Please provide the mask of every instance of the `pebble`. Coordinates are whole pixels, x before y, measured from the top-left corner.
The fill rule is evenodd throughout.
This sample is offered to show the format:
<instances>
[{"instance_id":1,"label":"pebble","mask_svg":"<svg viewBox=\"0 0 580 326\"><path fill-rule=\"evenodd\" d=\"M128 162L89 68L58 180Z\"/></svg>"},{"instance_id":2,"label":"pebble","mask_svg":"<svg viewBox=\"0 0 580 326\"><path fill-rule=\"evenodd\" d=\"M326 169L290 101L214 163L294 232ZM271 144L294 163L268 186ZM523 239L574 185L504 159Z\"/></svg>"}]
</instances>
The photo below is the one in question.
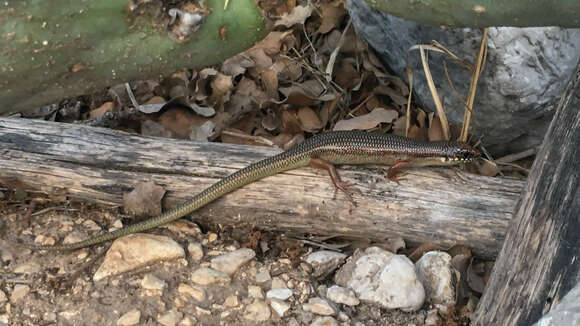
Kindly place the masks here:
<instances>
[{"instance_id":1,"label":"pebble","mask_svg":"<svg viewBox=\"0 0 580 326\"><path fill-rule=\"evenodd\" d=\"M285 288L275 288L270 290L266 293L266 297L269 299L273 299L286 300L292 296L293 295L293 291L289 289Z\"/></svg>"},{"instance_id":2,"label":"pebble","mask_svg":"<svg viewBox=\"0 0 580 326\"><path fill-rule=\"evenodd\" d=\"M82 225L88 229L88 230L93 231L100 231L101 229L102 228L98 225L92 220L86 220L81 224L84 224Z\"/></svg>"},{"instance_id":3,"label":"pebble","mask_svg":"<svg viewBox=\"0 0 580 326\"><path fill-rule=\"evenodd\" d=\"M230 277L225 273L221 271L214 269L206 267L202 267L193 272L191 276L191 280L195 283L201 285L207 285L217 283L221 284L225 284L230 282Z\"/></svg>"},{"instance_id":4,"label":"pebble","mask_svg":"<svg viewBox=\"0 0 580 326\"><path fill-rule=\"evenodd\" d=\"M271 289L282 288L287 288L286 283L285 281L278 277L275 277L273 280L272 278Z\"/></svg>"},{"instance_id":5,"label":"pebble","mask_svg":"<svg viewBox=\"0 0 580 326\"><path fill-rule=\"evenodd\" d=\"M140 310L136 309L131 309L133 310L128 311L117 320L117 326L128 326L137 325L140 321L141 314Z\"/></svg>"},{"instance_id":6,"label":"pebble","mask_svg":"<svg viewBox=\"0 0 580 326\"><path fill-rule=\"evenodd\" d=\"M432 309L427 312L427 317L426 315L424 326L435 326L440 325L442 324L441 319L439 316L438 311L437 309Z\"/></svg>"},{"instance_id":7,"label":"pebble","mask_svg":"<svg viewBox=\"0 0 580 326\"><path fill-rule=\"evenodd\" d=\"M219 270L229 275L233 274L243 265L255 257L255 253L254 250L247 248L243 248L226 253L212 259L211 262L211 267L217 270Z\"/></svg>"},{"instance_id":8,"label":"pebble","mask_svg":"<svg viewBox=\"0 0 580 326\"><path fill-rule=\"evenodd\" d=\"M336 285L332 285L327 291L326 295L328 299L336 303L344 304L350 306L355 306L359 304L360 300L358 299L353 291Z\"/></svg>"},{"instance_id":9,"label":"pebble","mask_svg":"<svg viewBox=\"0 0 580 326\"><path fill-rule=\"evenodd\" d=\"M162 291L167 285L167 283L163 280L158 278L154 275L149 273L145 275L141 282L141 287L147 290L151 290Z\"/></svg>"},{"instance_id":10,"label":"pebble","mask_svg":"<svg viewBox=\"0 0 580 326\"><path fill-rule=\"evenodd\" d=\"M428 300L434 305L439 308L444 308L456 305L456 290L457 282L460 278L459 272L453 267L451 262L452 258L448 253L437 251L432 251L424 254L415 264L418 277L425 289Z\"/></svg>"},{"instance_id":11,"label":"pebble","mask_svg":"<svg viewBox=\"0 0 580 326\"><path fill-rule=\"evenodd\" d=\"M291 307L291 305L285 301L274 298L269 300L270 305L272 308L280 318L284 317L284 315Z\"/></svg>"},{"instance_id":12,"label":"pebble","mask_svg":"<svg viewBox=\"0 0 580 326\"><path fill-rule=\"evenodd\" d=\"M199 323L193 318L189 316L185 316L179 323L178 326L193 326Z\"/></svg>"},{"instance_id":13,"label":"pebble","mask_svg":"<svg viewBox=\"0 0 580 326\"><path fill-rule=\"evenodd\" d=\"M10 301L12 302L16 302L24 298L30 291L30 287L27 285L26 285L19 284L15 285L11 295Z\"/></svg>"},{"instance_id":14,"label":"pebble","mask_svg":"<svg viewBox=\"0 0 580 326\"><path fill-rule=\"evenodd\" d=\"M41 268L39 264L34 262L27 262L19 265L14 268L13 272L19 274L33 274L38 272L42 269Z\"/></svg>"},{"instance_id":15,"label":"pebble","mask_svg":"<svg viewBox=\"0 0 580 326\"><path fill-rule=\"evenodd\" d=\"M176 242L169 237L149 234L143 234L132 234L115 240L107 252L103 261L93 277L93 281L98 281L109 276L115 275L145 266L161 260L167 260L185 257L185 253L182 247Z\"/></svg>"},{"instance_id":16,"label":"pebble","mask_svg":"<svg viewBox=\"0 0 580 326\"><path fill-rule=\"evenodd\" d=\"M208 240L210 243L216 241L218 237L219 236L215 233L212 232L208 234Z\"/></svg>"},{"instance_id":17,"label":"pebble","mask_svg":"<svg viewBox=\"0 0 580 326\"><path fill-rule=\"evenodd\" d=\"M421 308L425 299L425 291L415 272L414 264L406 256L396 255L377 247L370 247L363 252L357 251L350 260L336 273L335 282L339 285L353 290L361 301L365 301L389 309L400 309L404 311L415 311Z\"/></svg>"},{"instance_id":18,"label":"pebble","mask_svg":"<svg viewBox=\"0 0 580 326\"><path fill-rule=\"evenodd\" d=\"M255 300L254 302L246 306L244 313L244 318L249 321L260 322L266 321L270 319L271 313L270 309L264 301L260 300Z\"/></svg>"},{"instance_id":19,"label":"pebble","mask_svg":"<svg viewBox=\"0 0 580 326\"><path fill-rule=\"evenodd\" d=\"M55 312L50 311L43 314L43 320L49 322L56 322L57 316Z\"/></svg>"},{"instance_id":20,"label":"pebble","mask_svg":"<svg viewBox=\"0 0 580 326\"><path fill-rule=\"evenodd\" d=\"M53 237L41 235L37 235L34 240L34 241L36 244L45 245L53 245L57 242L56 241Z\"/></svg>"},{"instance_id":21,"label":"pebble","mask_svg":"<svg viewBox=\"0 0 580 326\"><path fill-rule=\"evenodd\" d=\"M194 299L198 302L203 303L201 302L205 302L206 298L206 292L202 287L196 286L192 286L182 283L178 285L178 293L179 293L184 296L188 296Z\"/></svg>"},{"instance_id":22,"label":"pebble","mask_svg":"<svg viewBox=\"0 0 580 326\"><path fill-rule=\"evenodd\" d=\"M327 275L336 269L339 265L343 263L347 256L344 254L333 251L325 250L320 250L322 251L317 251L310 254L304 260L311 265L313 269L313 277L319 277Z\"/></svg>"},{"instance_id":23,"label":"pebble","mask_svg":"<svg viewBox=\"0 0 580 326\"><path fill-rule=\"evenodd\" d=\"M230 307L235 307L239 305L239 301L237 296L235 295L229 295L224 301L223 306Z\"/></svg>"},{"instance_id":24,"label":"pebble","mask_svg":"<svg viewBox=\"0 0 580 326\"><path fill-rule=\"evenodd\" d=\"M13 254L8 249L4 248L0 248L0 260L5 264L7 264L13 261Z\"/></svg>"},{"instance_id":25,"label":"pebble","mask_svg":"<svg viewBox=\"0 0 580 326\"><path fill-rule=\"evenodd\" d=\"M263 299L264 297L264 295L262 289L258 286L252 285L248 285L248 296L254 298L259 299Z\"/></svg>"},{"instance_id":26,"label":"pebble","mask_svg":"<svg viewBox=\"0 0 580 326\"><path fill-rule=\"evenodd\" d=\"M308 299L308 303L303 304L302 308L305 311L311 312L315 314L320 315L329 316L337 314L335 310L326 300L318 297Z\"/></svg>"},{"instance_id":27,"label":"pebble","mask_svg":"<svg viewBox=\"0 0 580 326\"><path fill-rule=\"evenodd\" d=\"M0 291L0 304L6 301L7 299L6 295L1 289Z\"/></svg>"},{"instance_id":28,"label":"pebble","mask_svg":"<svg viewBox=\"0 0 580 326\"><path fill-rule=\"evenodd\" d=\"M271 278L269 270L267 268L263 268L259 270L255 277L257 283L264 283L271 280Z\"/></svg>"},{"instance_id":29,"label":"pebble","mask_svg":"<svg viewBox=\"0 0 580 326\"><path fill-rule=\"evenodd\" d=\"M189 242L187 249L190 256L193 261L198 262L203 258L204 254L202 245L198 242L191 242L190 244Z\"/></svg>"},{"instance_id":30,"label":"pebble","mask_svg":"<svg viewBox=\"0 0 580 326\"><path fill-rule=\"evenodd\" d=\"M158 323L164 326L175 326L183 317L183 313L180 312L174 309L172 309L157 319Z\"/></svg>"},{"instance_id":31,"label":"pebble","mask_svg":"<svg viewBox=\"0 0 580 326\"><path fill-rule=\"evenodd\" d=\"M319 317L314 320L310 325L311 326L337 326L339 325L337 321L332 317L327 317Z\"/></svg>"}]
</instances>

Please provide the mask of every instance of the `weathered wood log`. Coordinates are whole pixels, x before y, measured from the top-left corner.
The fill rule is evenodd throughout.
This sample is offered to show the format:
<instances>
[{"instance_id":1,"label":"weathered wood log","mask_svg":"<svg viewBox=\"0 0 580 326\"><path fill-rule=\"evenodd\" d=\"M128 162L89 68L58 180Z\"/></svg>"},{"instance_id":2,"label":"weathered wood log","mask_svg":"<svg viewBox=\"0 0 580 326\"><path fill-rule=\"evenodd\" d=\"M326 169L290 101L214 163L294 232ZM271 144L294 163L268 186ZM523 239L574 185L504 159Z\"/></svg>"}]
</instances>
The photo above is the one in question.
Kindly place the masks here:
<instances>
[{"instance_id":1,"label":"weathered wood log","mask_svg":"<svg viewBox=\"0 0 580 326\"><path fill-rule=\"evenodd\" d=\"M552 122L532 168L504 244L482 298L473 319L473 325L532 325L580 281L580 60L576 72L558 106Z\"/></svg>"},{"instance_id":2,"label":"weathered wood log","mask_svg":"<svg viewBox=\"0 0 580 326\"><path fill-rule=\"evenodd\" d=\"M345 167L339 171L345 182L355 183L354 199L359 206L354 207L341 192L336 193L326 172L307 168L294 170L261 180L223 197L192 215L197 220L239 225L251 225L264 229L306 233L343 235L374 240L399 235L413 243L431 242L445 246L456 244L466 244L474 248L474 252L484 257L494 257L499 250L523 183L517 180L483 177L443 168L412 170L401 185L385 180L385 170L371 167ZM167 189L164 207L171 207L183 202L219 179L257 160L278 153L279 149L212 143L199 143L169 139L143 137L112 130L77 125L52 123L42 121L0 118L0 183L15 184L48 193L57 193L80 199L120 205L123 193L131 190L140 181L153 181Z\"/></svg>"}]
</instances>

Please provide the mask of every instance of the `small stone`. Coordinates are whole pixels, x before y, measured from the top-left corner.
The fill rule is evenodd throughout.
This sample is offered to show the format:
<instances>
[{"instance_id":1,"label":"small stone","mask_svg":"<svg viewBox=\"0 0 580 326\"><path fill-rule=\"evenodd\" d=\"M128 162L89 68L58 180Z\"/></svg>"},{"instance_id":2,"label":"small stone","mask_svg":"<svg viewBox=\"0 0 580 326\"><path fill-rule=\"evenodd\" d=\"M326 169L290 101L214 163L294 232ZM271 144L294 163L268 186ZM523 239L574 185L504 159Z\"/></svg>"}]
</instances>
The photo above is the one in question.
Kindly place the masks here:
<instances>
[{"instance_id":1,"label":"small stone","mask_svg":"<svg viewBox=\"0 0 580 326\"><path fill-rule=\"evenodd\" d=\"M218 237L219 236L215 233L211 232L208 235L208 240L210 243L216 241Z\"/></svg>"},{"instance_id":2,"label":"small stone","mask_svg":"<svg viewBox=\"0 0 580 326\"><path fill-rule=\"evenodd\" d=\"M235 295L229 295L224 301L223 305L227 307L235 307L239 305L239 301L237 296Z\"/></svg>"},{"instance_id":3,"label":"small stone","mask_svg":"<svg viewBox=\"0 0 580 326\"><path fill-rule=\"evenodd\" d=\"M270 319L271 313L270 309L264 301L260 300L256 300L247 306L244 312L244 318L251 321L258 322L262 322Z\"/></svg>"},{"instance_id":4,"label":"small stone","mask_svg":"<svg viewBox=\"0 0 580 326\"><path fill-rule=\"evenodd\" d=\"M56 241L53 237L41 235L37 235L35 238L34 242L37 244L44 245L53 245L57 242Z\"/></svg>"},{"instance_id":5,"label":"small stone","mask_svg":"<svg viewBox=\"0 0 580 326\"><path fill-rule=\"evenodd\" d=\"M43 320L49 322L56 322L57 316L55 312L50 311L43 314Z\"/></svg>"},{"instance_id":6,"label":"small stone","mask_svg":"<svg viewBox=\"0 0 580 326\"><path fill-rule=\"evenodd\" d=\"M115 240L106 254L103 262L93 277L93 281L98 281L106 277L119 274L145 266L161 260L168 260L185 257L185 253L182 247L176 242L168 237L142 233L138 234L132 234Z\"/></svg>"},{"instance_id":7,"label":"small stone","mask_svg":"<svg viewBox=\"0 0 580 326\"><path fill-rule=\"evenodd\" d=\"M197 324L196 320L193 318L189 316L185 316L179 323L178 326L193 326Z\"/></svg>"},{"instance_id":8,"label":"small stone","mask_svg":"<svg viewBox=\"0 0 580 326\"><path fill-rule=\"evenodd\" d=\"M427 312L427 315L425 319L424 326L436 326L441 324L441 318L439 317L438 310L436 309L432 309Z\"/></svg>"},{"instance_id":9,"label":"small stone","mask_svg":"<svg viewBox=\"0 0 580 326\"><path fill-rule=\"evenodd\" d=\"M207 285L215 283L225 284L230 282L230 277L225 273L221 271L206 267L202 267L191 274L191 280L195 283L201 285Z\"/></svg>"},{"instance_id":10,"label":"small stone","mask_svg":"<svg viewBox=\"0 0 580 326\"><path fill-rule=\"evenodd\" d=\"M272 278L271 289L282 288L287 288L286 286L286 282L280 278L279 277L275 277L273 280Z\"/></svg>"},{"instance_id":11,"label":"small stone","mask_svg":"<svg viewBox=\"0 0 580 326\"><path fill-rule=\"evenodd\" d=\"M335 309L325 300L318 297L308 299L308 303L304 303L302 307L304 311L308 311L318 315L322 315L327 316L335 315L336 313Z\"/></svg>"},{"instance_id":12,"label":"small stone","mask_svg":"<svg viewBox=\"0 0 580 326\"><path fill-rule=\"evenodd\" d=\"M157 318L158 323L164 326L175 326L183 317L183 313L180 312L174 309L172 309L163 315Z\"/></svg>"},{"instance_id":13,"label":"small stone","mask_svg":"<svg viewBox=\"0 0 580 326\"><path fill-rule=\"evenodd\" d=\"M432 251L424 254L415 264L417 275L424 287L428 300L437 307L445 309L448 306L454 306L456 303L456 286L461 274L453 267L451 261L452 257L447 253L439 251Z\"/></svg>"},{"instance_id":14,"label":"small stone","mask_svg":"<svg viewBox=\"0 0 580 326\"><path fill-rule=\"evenodd\" d=\"M358 299L353 291L336 285L334 285L328 289L326 294L328 299L336 303L344 304L350 306L355 306L359 304L360 300Z\"/></svg>"},{"instance_id":15,"label":"small stone","mask_svg":"<svg viewBox=\"0 0 580 326\"><path fill-rule=\"evenodd\" d=\"M271 278L269 270L265 268L261 268L256 275L256 277L255 278L257 283L264 283L271 280Z\"/></svg>"},{"instance_id":16,"label":"small stone","mask_svg":"<svg viewBox=\"0 0 580 326\"><path fill-rule=\"evenodd\" d=\"M6 295L1 289L0 291L0 304L4 303L7 299Z\"/></svg>"},{"instance_id":17,"label":"small stone","mask_svg":"<svg viewBox=\"0 0 580 326\"><path fill-rule=\"evenodd\" d=\"M319 277L327 275L336 269L339 265L343 263L347 256L344 254L332 251L326 250L320 250L322 251L317 251L310 254L306 257L305 261L311 265L314 270L312 275L315 277Z\"/></svg>"},{"instance_id":18,"label":"small stone","mask_svg":"<svg viewBox=\"0 0 580 326\"><path fill-rule=\"evenodd\" d=\"M270 304L270 305L280 318L284 317L284 315L291 307L291 305L285 301L274 298L269 300Z\"/></svg>"},{"instance_id":19,"label":"small stone","mask_svg":"<svg viewBox=\"0 0 580 326\"><path fill-rule=\"evenodd\" d=\"M133 309L127 312L118 319L116 324L119 326L128 326L137 325L140 321L141 314L140 310L136 309Z\"/></svg>"},{"instance_id":20,"label":"small stone","mask_svg":"<svg viewBox=\"0 0 580 326\"><path fill-rule=\"evenodd\" d=\"M248 288L248 296L254 298L259 299L263 299L264 297L264 295L262 289L258 286L253 285L249 285Z\"/></svg>"},{"instance_id":21,"label":"small stone","mask_svg":"<svg viewBox=\"0 0 580 326\"><path fill-rule=\"evenodd\" d=\"M211 262L211 267L217 270L219 270L229 275L234 274L241 266L249 261L255 257L255 253L252 249L246 248L242 248L232 252L226 253L212 259Z\"/></svg>"},{"instance_id":22,"label":"small stone","mask_svg":"<svg viewBox=\"0 0 580 326\"><path fill-rule=\"evenodd\" d=\"M10 298L11 302L16 302L24 298L30 291L30 287L26 285L18 284L16 285L15 285Z\"/></svg>"},{"instance_id":23,"label":"small stone","mask_svg":"<svg viewBox=\"0 0 580 326\"><path fill-rule=\"evenodd\" d=\"M8 326L10 324L10 320L8 314L0 314L0 325L4 326Z\"/></svg>"},{"instance_id":24,"label":"small stone","mask_svg":"<svg viewBox=\"0 0 580 326\"><path fill-rule=\"evenodd\" d=\"M337 326L339 325L337 321L332 317L318 317L309 325L312 326Z\"/></svg>"},{"instance_id":25,"label":"small stone","mask_svg":"<svg viewBox=\"0 0 580 326\"><path fill-rule=\"evenodd\" d=\"M41 268L39 264L34 262L26 262L19 265L14 268L13 272L19 274L33 274L38 272L42 269Z\"/></svg>"},{"instance_id":26,"label":"small stone","mask_svg":"<svg viewBox=\"0 0 580 326\"><path fill-rule=\"evenodd\" d=\"M278 299L283 301L288 299L289 298L293 295L293 291L289 289L285 288L275 288L277 289L273 289L269 290L266 294L267 299Z\"/></svg>"},{"instance_id":27,"label":"small stone","mask_svg":"<svg viewBox=\"0 0 580 326\"><path fill-rule=\"evenodd\" d=\"M206 301L206 292L202 287L196 286L192 286L182 283L178 286L178 291L181 295L190 297L201 303Z\"/></svg>"},{"instance_id":28,"label":"small stone","mask_svg":"<svg viewBox=\"0 0 580 326\"><path fill-rule=\"evenodd\" d=\"M100 231L101 229L102 228L98 225L92 220L86 220L81 224L84 224L82 225L88 229L88 230L93 231Z\"/></svg>"},{"instance_id":29,"label":"small stone","mask_svg":"<svg viewBox=\"0 0 580 326\"><path fill-rule=\"evenodd\" d=\"M190 256L192 260L196 262L201 261L204 255L203 248L200 242L193 242L189 243L187 249Z\"/></svg>"},{"instance_id":30,"label":"small stone","mask_svg":"<svg viewBox=\"0 0 580 326\"><path fill-rule=\"evenodd\" d=\"M145 289L150 290L162 291L167 285L165 281L158 278L155 275L151 274L146 274L142 280L141 283L141 287Z\"/></svg>"},{"instance_id":31,"label":"small stone","mask_svg":"<svg viewBox=\"0 0 580 326\"><path fill-rule=\"evenodd\" d=\"M108 230L109 232L113 232L114 231L122 228L123 226L122 220L118 219L117 220L116 219Z\"/></svg>"},{"instance_id":32,"label":"small stone","mask_svg":"<svg viewBox=\"0 0 580 326\"><path fill-rule=\"evenodd\" d=\"M7 264L13 261L13 254L8 250L4 248L0 248L0 260L5 264Z\"/></svg>"}]
</instances>

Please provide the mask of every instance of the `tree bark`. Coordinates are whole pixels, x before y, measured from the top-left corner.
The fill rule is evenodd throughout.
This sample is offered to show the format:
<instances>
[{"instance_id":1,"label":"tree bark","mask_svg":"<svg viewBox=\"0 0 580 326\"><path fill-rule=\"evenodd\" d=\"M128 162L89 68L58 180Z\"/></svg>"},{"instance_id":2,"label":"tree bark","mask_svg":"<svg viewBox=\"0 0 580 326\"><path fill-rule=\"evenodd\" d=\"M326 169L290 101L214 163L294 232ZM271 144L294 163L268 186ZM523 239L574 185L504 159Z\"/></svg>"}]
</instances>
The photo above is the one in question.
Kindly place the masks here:
<instances>
[{"instance_id":1,"label":"tree bark","mask_svg":"<svg viewBox=\"0 0 580 326\"><path fill-rule=\"evenodd\" d=\"M580 122L580 61L575 73L557 108L555 115L535 161L500 254L495 264L493 272L473 319L473 325L530 325L535 322L580 281Z\"/></svg>"},{"instance_id":2,"label":"tree bark","mask_svg":"<svg viewBox=\"0 0 580 326\"><path fill-rule=\"evenodd\" d=\"M344 181L354 183L356 208L340 192L336 193L326 172L309 168L293 170L258 181L223 197L193 214L194 219L226 224L249 225L264 229L294 232L344 236L376 240L398 235L413 243L429 242L445 246L465 244L473 248L475 253L486 258L494 257L500 249L514 207L523 185L523 181L479 176L444 168L410 170L406 180L399 184L385 180L386 171L379 167L345 167L339 170ZM120 205L123 193L131 190L138 182L153 181L167 189L164 205L167 209L183 202L221 178L253 162L278 153L279 149L214 143L200 143L170 139L137 136L118 131L71 124L62 124L33 120L0 118L0 182L9 187L17 186L46 193L61 194L80 199Z\"/></svg>"}]
</instances>

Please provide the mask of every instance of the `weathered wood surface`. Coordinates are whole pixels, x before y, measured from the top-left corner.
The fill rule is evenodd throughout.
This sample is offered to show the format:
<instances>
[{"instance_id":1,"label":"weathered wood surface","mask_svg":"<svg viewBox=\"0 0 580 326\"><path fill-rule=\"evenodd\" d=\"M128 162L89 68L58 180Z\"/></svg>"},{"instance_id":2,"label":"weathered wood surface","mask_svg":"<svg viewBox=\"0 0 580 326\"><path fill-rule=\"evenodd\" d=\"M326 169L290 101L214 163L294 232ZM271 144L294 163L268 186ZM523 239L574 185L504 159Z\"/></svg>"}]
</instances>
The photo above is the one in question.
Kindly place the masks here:
<instances>
[{"instance_id":1,"label":"weathered wood surface","mask_svg":"<svg viewBox=\"0 0 580 326\"><path fill-rule=\"evenodd\" d=\"M495 264L494 270L473 319L472 325L532 325L580 281L580 61L576 73L559 104L555 115L535 161L500 254Z\"/></svg>"},{"instance_id":2,"label":"weathered wood surface","mask_svg":"<svg viewBox=\"0 0 580 326\"><path fill-rule=\"evenodd\" d=\"M345 181L353 183L359 192L353 195L359 207L353 207L341 192L336 193L325 171L304 168L273 176L247 186L224 197L193 214L193 219L238 225L252 225L262 229L348 236L379 240L399 234L413 243L430 242L446 246L460 243L474 247L474 252L484 257L493 257L498 253L523 184L521 181L477 176L450 169L418 169L410 172L406 180L399 185L385 180L386 170L374 167L345 167L338 170ZM121 205L123 193L131 190L139 182L152 180L168 190L163 207L171 207L183 202L219 179L250 163L279 152L274 148L182 141L171 139L141 137L113 130L32 120L0 118L0 183L23 186L49 193L65 194L73 198Z\"/></svg>"}]
</instances>

